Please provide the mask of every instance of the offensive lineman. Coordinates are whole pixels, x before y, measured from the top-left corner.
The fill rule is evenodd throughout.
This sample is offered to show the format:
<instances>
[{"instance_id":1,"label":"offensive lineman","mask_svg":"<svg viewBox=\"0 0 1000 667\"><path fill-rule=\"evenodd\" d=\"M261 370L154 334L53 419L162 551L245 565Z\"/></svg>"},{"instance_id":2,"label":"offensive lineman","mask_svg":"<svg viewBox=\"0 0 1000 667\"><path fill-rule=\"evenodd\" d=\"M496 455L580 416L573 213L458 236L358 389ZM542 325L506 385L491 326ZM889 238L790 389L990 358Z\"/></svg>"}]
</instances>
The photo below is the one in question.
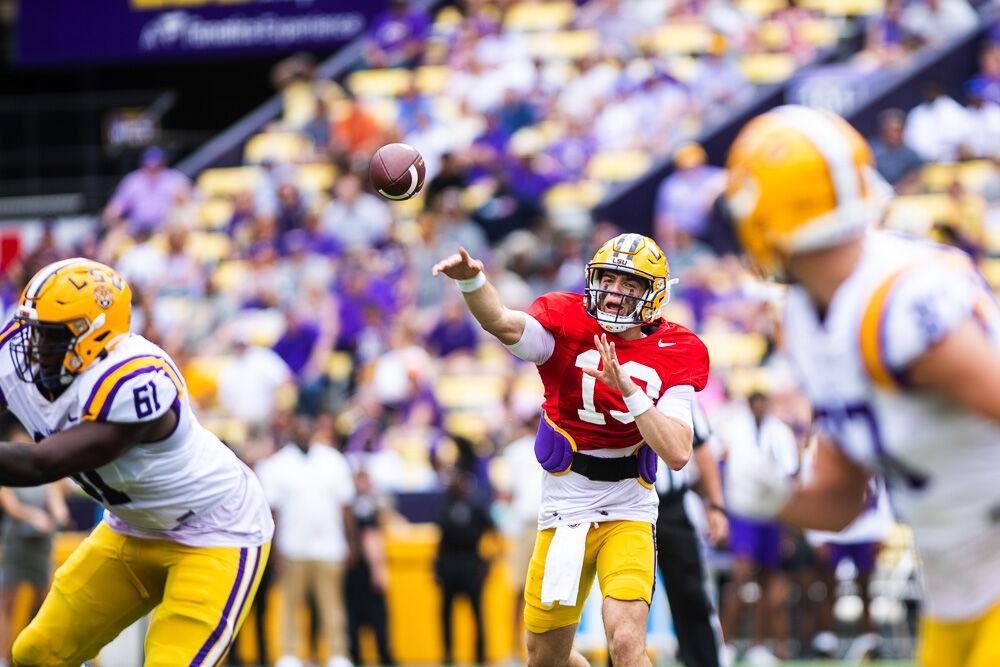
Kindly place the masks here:
<instances>
[{"instance_id":1,"label":"offensive lineman","mask_svg":"<svg viewBox=\"0 0 1000 667\"><path fill-rule=\"evenodd\" d=\"M130 334L131 288L116 271L98 262L77 258L50 264L36 274L23 291L15 316L0 333L0 406L11 411L34 437L36 445L0 443L0 486L32 486L72 476L85 491L106 508L105 518L55 573L53 585L37 616L17 638L11 651L17 667L79 667L134 621L154 611L145 644L145 667L209 666L221 663L251 605L268 556L274 525L259 482L231 451L198 423L190 406L183 379L166 352L142 337Z\"/></svg>"},{"instance_id":2,"label":"offensive lineman","mask_svg":"<svg viewBox=\"0 0 1000 667\"><path fill-rule=\"evenodd\" d=\"M728 200L742 245L753 264L765 274L791 284L783 324L788 351L812 403L821 438L810 480L797 486L780 476L771 462L753 452L730 464L726 481L732 510L762 518L775 517L802 528L838 531L851 523L866 507L869 479L876 472L883 474L894 509L912 527L926 589L917 660L926 667L988 667L1000 664L1000 451L1000 318L988 286L964 253L937 244L869 229L880 220L887 199L865 140L848 124L834 114L788 105L755 118L742 131L730 150Z\"/></svg>"},{"instance_id":3,"label":"offensive lineman","mask_svg":"<svg viewBox=\"0 0 1000 667\"><path fill-rule=\"evenodd\" d=\"M530 666L587 666L586 658L572 649L576 626L596 573L604 596L603 616L612 664L621 667L650 664L645 652L646 621L654 583L655 539L658 497L653 486L661 457L672 469L681 469L692 453L692 400L707 382L709 363L706 347L690 330L661 318L660 310L668 301L671 282L666 256L651 239L637 234L622 234L606 242L587 265L585 294L549 293L538 298L526 312L507 309L485 277L482 263L463 250L439 262L432 270L456 280L469 308L481 325L521 359L536 363L546 392L535 446L536 458L548 474L544 475L538 534L527 574L524 615Z\"/></svg>"}]
</instances>

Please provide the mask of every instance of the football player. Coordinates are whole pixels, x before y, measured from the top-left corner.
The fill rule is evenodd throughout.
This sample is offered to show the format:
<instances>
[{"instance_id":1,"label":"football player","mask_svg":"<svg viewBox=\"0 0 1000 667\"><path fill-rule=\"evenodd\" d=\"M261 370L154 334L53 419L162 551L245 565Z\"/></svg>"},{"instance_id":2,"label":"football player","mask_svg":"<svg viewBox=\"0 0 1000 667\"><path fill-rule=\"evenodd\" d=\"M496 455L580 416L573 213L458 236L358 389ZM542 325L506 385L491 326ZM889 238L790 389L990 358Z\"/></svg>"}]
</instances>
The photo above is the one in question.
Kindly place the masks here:
<instances>
[{"instance_id":1,"label":"football player","mask_svg":"<svg viewBox=\"0 0 1000 667\"><path fill-rule=\"evenodd\" d=\"M106 510L104 519L56 572L52 588L36 617L13 643L13 663L21 667L77 667L135 621L153 611L145 645L145 666L214 665L222 661L249 609L268 556L274 524L258 480L227 447L198 423L189 403L184 381L166 352L142 337L130 334L131 288L115 270L94 261L78 258L48 264L31 279L21 295L14 317L0 336L0 405L13 413L34 437L35 445L0 443L0 486L34 486L70 476Z\"/></svg>"},{"instance_id":2,"label":"football player","mask_svg":"<svg viewBox=\"0 0 1000 667\"><path fill-rule=\"evenodd\" d=\"M481 325L520 358L536 363L544 386L543 412L535 442L535 455L545 471L537 537L526 580L524 617L530 665L587 665L585 658L571 648L584 603L596 573L604 596L603 615L612 663L619 667L650 664L645 652L646 621L654 583L655 538L658 498L654 486L658 461L662 459L673 469L681 469L692 453L692 399L706 384L709 365L706 347L690 330L661 318L661 308L668 302L671 284L666 256L651 239L637 234L622 234L606 242L587 265L585 293L545 293L525 312L506 308L484 275L483 264L463 250L437 264L431 272L455 278L469 308Z\"/></svg>"},{"instance_id":3,"label":"football player","mask_svg":"<svg viewBox=\"0 0 1000 667\"><path fill-rule=\"evenodd\" d=\"M785 479L766 457L750 452L730 465L727 480L731 509L761 518L777 517L802 528L838 531L850 524L865 508L871 475L883 474L894 509L912 528L923 568L925 592L918 663L933 667L983 667L1000 664L1000 455L1000 322L991 292L966 255L957 250L872 229L880 219L890 194L875 172L870 147L848 123L831 113L786 105L750 121L730 148L727 198L743 248L758 270L790 285L782 324L788 352L811 401L821 438L810 480L795 484Z\"/></svg>"}]
</instances>

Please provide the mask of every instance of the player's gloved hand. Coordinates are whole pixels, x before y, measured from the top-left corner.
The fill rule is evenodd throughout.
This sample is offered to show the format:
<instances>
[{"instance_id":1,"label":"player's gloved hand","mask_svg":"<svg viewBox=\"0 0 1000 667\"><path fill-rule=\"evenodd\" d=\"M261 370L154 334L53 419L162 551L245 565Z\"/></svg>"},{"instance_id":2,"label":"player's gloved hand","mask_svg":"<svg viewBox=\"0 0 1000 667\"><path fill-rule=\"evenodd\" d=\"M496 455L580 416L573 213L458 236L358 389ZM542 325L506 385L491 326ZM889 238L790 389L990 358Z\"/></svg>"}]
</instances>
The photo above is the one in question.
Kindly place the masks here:
<instances>
[{"instance_id":1,"label":"player's gloved hand","mask_svg":"<svg viewBox=\"0 0 1000 667\"><path fill-rule=\"evenodd\" d=\"M731 450L726 465L724 481L728 509L735 513L749 518L762 519L772 519L778 514L792 493L792 480L783 473L779 464L772 455L766 454L755 448L744 447Z\"/></svg>"},{"instance_id":2,"label":"player's gloved hand","mask_svg":"<svg viewBox=\"0 0 1000 667\"><path fill-rule=\"evenodd\" d=\"M484 266L482 261L472 258L464 247L461 247L458 254L452 255L437 263L432 269L432 275L436 276L440 273L444 273L446 276L455 280L467 280L473 278L484 270Z\"/></svg>"}]
</instances>

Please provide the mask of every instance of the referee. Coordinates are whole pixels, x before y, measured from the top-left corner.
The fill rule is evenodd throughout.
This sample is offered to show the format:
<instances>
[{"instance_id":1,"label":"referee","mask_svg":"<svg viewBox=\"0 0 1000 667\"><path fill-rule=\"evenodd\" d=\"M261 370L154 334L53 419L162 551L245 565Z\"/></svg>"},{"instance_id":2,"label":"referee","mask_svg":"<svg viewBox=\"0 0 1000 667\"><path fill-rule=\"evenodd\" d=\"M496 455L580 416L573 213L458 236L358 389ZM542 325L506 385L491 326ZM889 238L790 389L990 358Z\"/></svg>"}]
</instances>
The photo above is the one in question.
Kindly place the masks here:
<instances>
[{"instance_id":1,"label":"referee","mask_svg":"<svg viewBox=\"0 0 1000 667\"><path fill-rule=\"evenodd\" d=\"M659 500L659 513L656 528L658 542L657 557L671 611L678 642L678 659L686 667L720 667L726 663L721 655L723 645L717 613L709 595L700 539L685 506L685 496L694 482L690 463L678 472L659 465L656 483ZM728 522L724 509L718 465L710 446L705 446L710 436L707 418L696 402L693 415L694 447L693 461L700 474L700 490L705 500L709 537L715 545L728 537Z\"/></svg>"}]
</instances>

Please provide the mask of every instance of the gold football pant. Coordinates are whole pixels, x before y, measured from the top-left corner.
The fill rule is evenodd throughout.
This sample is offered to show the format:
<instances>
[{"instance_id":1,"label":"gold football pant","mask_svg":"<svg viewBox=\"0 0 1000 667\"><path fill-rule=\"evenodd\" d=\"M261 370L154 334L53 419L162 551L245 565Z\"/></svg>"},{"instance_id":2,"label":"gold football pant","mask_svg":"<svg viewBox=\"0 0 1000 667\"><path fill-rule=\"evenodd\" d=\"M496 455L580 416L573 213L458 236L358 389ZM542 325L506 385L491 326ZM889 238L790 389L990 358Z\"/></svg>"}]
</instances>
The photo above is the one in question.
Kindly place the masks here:
<instances>
[{"instance_id":1,"label":"gold football pant","mask_svg":"<svg viewBox=\"0 0 1000 667\"><path fill-rule=\"evenodd\" d=\"M125 628L155 609L146 638L144 667L207 667L221 663L249 610L270 551L270 543L249 547L189 547L171 541L143 539L119 534L102 522L55 573L53 585L38 614L16 640L12 650L14 664L19 667L75 667L92 658Z\"/></svg>"}]
</instances>

